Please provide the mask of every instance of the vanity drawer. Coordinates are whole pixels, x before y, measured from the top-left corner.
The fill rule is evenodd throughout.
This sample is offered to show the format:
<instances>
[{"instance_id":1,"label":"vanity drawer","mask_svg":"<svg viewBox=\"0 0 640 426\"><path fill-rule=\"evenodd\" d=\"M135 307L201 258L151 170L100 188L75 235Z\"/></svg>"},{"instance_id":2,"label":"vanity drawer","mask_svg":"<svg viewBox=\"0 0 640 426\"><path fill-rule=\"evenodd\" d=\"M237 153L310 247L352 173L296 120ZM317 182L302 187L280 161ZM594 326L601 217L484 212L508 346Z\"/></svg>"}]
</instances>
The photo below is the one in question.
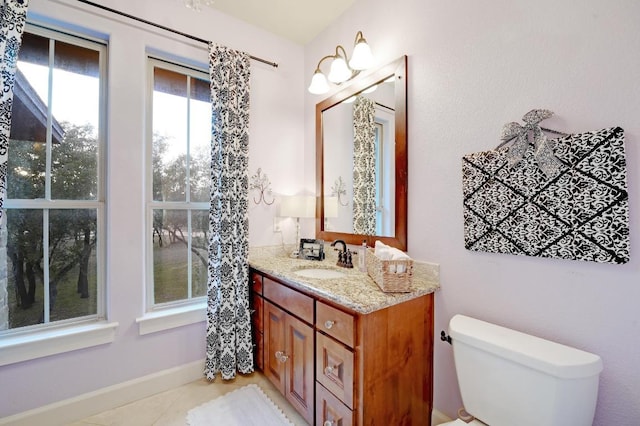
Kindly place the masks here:
<instances>
[{"instance_id":1,"label":"vanity drawer","mask_svg":"<svg viewBox=\"0 0 640 426\"><path fill-rule=\"evenodd\" d=\"M252 291L256 293L261 295L263 292L263 277L260 273L252 272L250 278Z\"/></svg>"},{"instance_id":2,"label":"vanity drawer","mask_svg":"<svg viewBox=\"0 0 640 426\"><path fill-rule=\"evenodd\" d=\"M316 380L320 383L346 405L353 410L354 380L354 356L353 352L341 344L330 338L316 331Z\"/></svg>"},{"instance_id":3,"label":"vanity drawer","mask_svg":"<svg viewBox=\"0 0 640 426\"><path fill-rule=\"evenodd\" d=\"M263 291L264 297L287 310L309 324L313 324L314 310L314 299L266 277L263 277Z\"/></svg>"},{"instance_id":4,"label":"vanity drawer","mask_svg":"<svg viewBox=\"0 0 640 426\"><path fill-rule=\"evenodd\" d=\"M354 347L354 317L349 314L318 301L316 305L316 329L321 331L331 336L352 348Z\"/></svg>"},{"instance_id":5,"label":"vanity drawer","mask_svg":"<svg viewBox=\"0 0 640 426\"><path fill-rule=\"evenodd\" d=\"M351 409L344 404L320 384L316 382L316 425L325 425L325 424L333 426L353 426L353 413Z\"/></svg>"}]
</instances>

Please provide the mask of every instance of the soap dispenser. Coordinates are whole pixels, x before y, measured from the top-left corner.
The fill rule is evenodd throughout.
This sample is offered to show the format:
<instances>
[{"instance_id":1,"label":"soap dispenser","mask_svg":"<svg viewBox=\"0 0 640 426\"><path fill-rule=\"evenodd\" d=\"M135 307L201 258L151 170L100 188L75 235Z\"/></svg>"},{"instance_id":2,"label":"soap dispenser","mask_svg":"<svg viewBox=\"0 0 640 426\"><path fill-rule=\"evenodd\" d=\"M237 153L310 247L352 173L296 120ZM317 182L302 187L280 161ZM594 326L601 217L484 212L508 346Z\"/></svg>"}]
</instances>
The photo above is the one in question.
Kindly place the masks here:
<instances>
[{"instance_id":1,"label":"soap dispenser","mask_svg":"<svg viewBox=\"0 0 640 426\"><path fill-rule=\"evenodd\" d=\"M366 240L363 240L363 242L358 254L358 267L361 272L366 272L366 258L365 260L367 249L367 245Z\"/></svg>"}]
</instances>

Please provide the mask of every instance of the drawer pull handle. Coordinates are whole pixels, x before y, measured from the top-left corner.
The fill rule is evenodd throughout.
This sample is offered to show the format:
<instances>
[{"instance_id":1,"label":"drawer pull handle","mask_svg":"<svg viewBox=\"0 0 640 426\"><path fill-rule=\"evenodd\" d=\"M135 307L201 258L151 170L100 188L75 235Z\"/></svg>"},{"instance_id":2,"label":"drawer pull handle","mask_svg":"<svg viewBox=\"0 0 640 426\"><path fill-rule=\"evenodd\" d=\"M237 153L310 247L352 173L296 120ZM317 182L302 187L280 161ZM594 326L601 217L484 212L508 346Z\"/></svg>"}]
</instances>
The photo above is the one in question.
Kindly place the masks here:
<instances>
[{"instance_id":1,"label":"drawer pull handle","mask_svg":"<svg viewBox=\"0 0 640 426\"><path fill-rule=\"evenodd\" d=\"M334 424L334 422L330 420L326 420L323 424L323 426L333 426Z\"/></svg>"},{"instance_id":2,"label":"drawer pull handle","mask_svg":"<svg viewBox=\"0 0 640 426\"><path fill-rule=\"evenodd\" d=\"M335 323L335 321L328 320L326 321L325 321L324 325L327 329L331 329Z\"/></svg>"},{"instance_id":3,"label":"drawer pull handle","mask_svg":"<svg viewBox=\"0 0 640 426\"><path fill-rule=\"evenodd\" d=\"M325 367L324 371L326 375L333 375L338 369L338 367L336 366L329 366Z\"/></svg>"},{"instance_id":4,"label":"drawer pull handle","mask_svg":"<svg viewBox=\"0 0 640 426\"><path fill-rule=\"evenodd\" d=\"M289 357L289 356L284 354L284 352L280 351L276 351L275 354L276 359L280 362L283 363L287 361Z\"/></svg>"}]
</instances>

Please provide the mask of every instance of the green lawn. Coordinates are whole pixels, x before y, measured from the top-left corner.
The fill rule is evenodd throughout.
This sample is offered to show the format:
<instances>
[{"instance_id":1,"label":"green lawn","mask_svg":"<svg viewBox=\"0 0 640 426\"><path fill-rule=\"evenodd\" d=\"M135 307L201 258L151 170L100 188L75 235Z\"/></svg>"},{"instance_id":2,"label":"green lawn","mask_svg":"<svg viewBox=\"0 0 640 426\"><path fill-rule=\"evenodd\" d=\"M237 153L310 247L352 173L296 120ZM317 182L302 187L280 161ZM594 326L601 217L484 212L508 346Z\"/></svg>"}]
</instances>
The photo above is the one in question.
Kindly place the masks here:
<instances>
[{"instance_id":1,"label":"green lawn","mask_svg":"<svg viewBox=\"0 0 640 426\"><path fill-rule=\"evenodd\" d=\"M163 248L154 243L155 303L162 303L185 299L187 295L187 253L186 246L182 243L178 242L171 244L164 243ZM58 294L50 315L50 320L54 321L91 315L96 313L96 275L95 258L90 265L89 285L90 287L89 298L84 299L76 292L77 286L78 270L77 266L66 275L65 280L58 284ZM16 301L16 293L11 276L8 284L9 318L10 329L38 324L43 316L44 299L42 282L38 280L36 291L36 302L28 309L19 308ZM206 295L207 268L195 254L192 259L193 264L192 277L194 284L193 297ZM203 257L207 255L205 250ZM12 264L9 264L9 272Z\"/></svg>"}]
</instances>

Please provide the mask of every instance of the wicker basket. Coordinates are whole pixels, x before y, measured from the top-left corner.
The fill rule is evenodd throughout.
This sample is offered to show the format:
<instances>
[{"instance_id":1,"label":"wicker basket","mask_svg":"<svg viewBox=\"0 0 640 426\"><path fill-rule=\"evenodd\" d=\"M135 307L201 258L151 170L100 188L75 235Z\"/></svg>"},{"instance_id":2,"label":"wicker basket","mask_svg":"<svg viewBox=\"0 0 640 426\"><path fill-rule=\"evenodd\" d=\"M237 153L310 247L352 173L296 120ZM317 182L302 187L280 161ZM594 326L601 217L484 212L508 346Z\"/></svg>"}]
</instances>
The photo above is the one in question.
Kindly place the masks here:
<instances>
[{"instance_id":1,"label":"wicker basket","mask_svg":"<svg viewBox=\"0 0 640 426\"><path fill-rule=\"evenodd\" d=\"M373 279L383 292L410 292L411 288L413 272L413 259L389 260L383 260L377 257L373 249L367 248L365 259L368 275ZM397 273L398 267L404 268L404 272Z\"/></svg>"}]
</instances>

